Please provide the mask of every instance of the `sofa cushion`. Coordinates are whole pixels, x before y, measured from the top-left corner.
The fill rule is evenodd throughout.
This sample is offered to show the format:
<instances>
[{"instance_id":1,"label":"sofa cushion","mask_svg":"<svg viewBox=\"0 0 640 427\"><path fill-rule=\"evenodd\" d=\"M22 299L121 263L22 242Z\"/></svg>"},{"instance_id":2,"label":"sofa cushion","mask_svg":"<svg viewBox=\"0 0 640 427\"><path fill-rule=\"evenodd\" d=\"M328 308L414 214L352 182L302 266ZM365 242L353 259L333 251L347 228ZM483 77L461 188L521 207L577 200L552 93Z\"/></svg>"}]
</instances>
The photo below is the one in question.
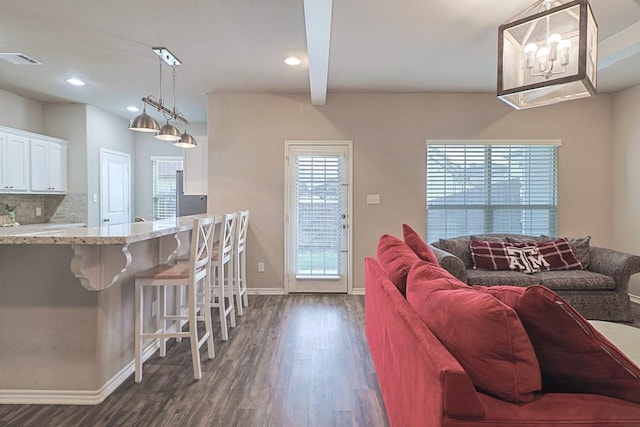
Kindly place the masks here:
<instances>
[{"instance_id":1,"label":"sofa cushion","mask_svg":"<svg viewBox=\"0 0 640 427\"><path fill-rule=\"evenodd\" d=\"M425 261L430 262L436 265L439 265L438 259L431 248L413 228L406 224L402 224L403 233L403 237L404 241L416 254L419 258Z\"/></svg>"},{"instance_id":2,"label":"sofa cushion","mask_svg":"<svg viewBox=\"0 0 640 427\"><path fill-rule=\"evenodd\" d=\"M536 276L536 274L526 274L509 270L505 271L472 270L471 270L467 270L467 282L469 285L490 286L502 285L521 286L527 286L540 284L539 280Z\"/></svg>"},{"instance_id":3,"label":"sofa cushion","mask_svg":"<svg viewBox=\"0 0 640 427\"><path fill-rule=\"evenodd\" d=\"M527 402L534 399L534 392L541 390L541 375L533 348L515 311L487 293L473 291L471 287L449 290L420 290L412 285L406 299L429 328L458 361L478 389L502 399L514 402Z\"/></svg>"},{"instance_id":4,"label":"sofa cushion","mask_svg":"<svg viewBox=\"0 0 640 427\"><path fill-rule=\"evenodd\" d=\"M389 278L403 295L406 293L406 281L407 275L412 265L416 262L420 260L413 250L405 243L401 240L391 235L385 234L380 237L376 252L376 257L378 262Z\"/></svg>"},{"instance_id":5,"label":"sofa cushion","mask_svg":"<svg viewBox=\"0 0 640 427\"><path fill-rule=\"evenodd\" d=\"M530 275L539 281L539 285L545 286L555 291L572 290L612 290L617 287L613 278L606 275L585 270L572 270L568 271L564 271L540 272Z\"/></svg>"},{"instance_id":6,"label":"sofa cushion","mask_svg":"<svg viewBox=\"0 0 640 427\"><path fill-rule=\"evenodd\" d=\"M585 393L601 394L640 403L640 369L600 333L573 308L554 292L542 286L530 286L517 301L515 308L531 340L537 356L545 383L561 387L566 390Z\"/></svg>"},{"instance_id":7,"label":"sofa cushion","mask_svg":"<svg viewBox=\"0 0 640 427\"><path fill-rule=\"evenodd\" d=\"M439 248L450 253L460 259L464 263L465 267L469 268L473 268L473 260L472 262L469 246L470 240L469 236L456 237L458 238L440 239L434 246Z\"/></svg>"}]
</instances>

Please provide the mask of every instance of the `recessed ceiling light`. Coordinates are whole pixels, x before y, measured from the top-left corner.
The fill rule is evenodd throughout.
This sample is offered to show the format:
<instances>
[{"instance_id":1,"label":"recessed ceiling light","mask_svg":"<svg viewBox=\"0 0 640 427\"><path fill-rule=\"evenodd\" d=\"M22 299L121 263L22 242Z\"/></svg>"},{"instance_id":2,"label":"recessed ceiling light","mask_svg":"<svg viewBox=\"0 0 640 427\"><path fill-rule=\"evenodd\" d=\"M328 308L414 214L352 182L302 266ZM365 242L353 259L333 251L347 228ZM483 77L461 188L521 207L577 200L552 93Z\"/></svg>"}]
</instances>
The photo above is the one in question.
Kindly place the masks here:
<instances>
[{"instance_id":1,"label":"recessed ceiling light","mask_svg":"<svg viewBox=\"0 0 640 427\"><path fill-rule=\"evenodd\" d=\"M295 66L300 65L302 61L299 58L295 57L288 57L284 59L284 63L291 66Z\"/></svg>"},{"instance_id":2,"label":"recessed ceiling light","mask_svg":"<svg viewBox=\"0 0 640 427\"><path fill-rule=\"evenodd\" d=\"M71 78L66 78L65 81L70 84L76 86L83 86L87 84L82 80L74 77L69 77Z\"/></svg>"},{"instance_id":3,"label":"recessed ceiling light","mask_svg":"<svg viewBox=\"0 0 640 427\"><path fill-rule=\"evenodd\" d=\"M140 111L138 107L133 105L125 107L125 109L131 112L136 112Z\"/></svg>"}]
</instances>

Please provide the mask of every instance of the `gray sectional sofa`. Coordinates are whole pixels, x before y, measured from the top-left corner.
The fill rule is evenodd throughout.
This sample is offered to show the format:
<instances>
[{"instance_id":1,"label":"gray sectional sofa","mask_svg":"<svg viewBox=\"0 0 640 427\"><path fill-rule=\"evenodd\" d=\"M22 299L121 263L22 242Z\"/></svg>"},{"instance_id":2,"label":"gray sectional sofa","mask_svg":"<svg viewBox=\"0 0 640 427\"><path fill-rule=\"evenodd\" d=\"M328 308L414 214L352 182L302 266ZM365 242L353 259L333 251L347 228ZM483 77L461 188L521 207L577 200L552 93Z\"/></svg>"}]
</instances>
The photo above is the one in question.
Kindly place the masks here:
<instances>
[{"instance_id":1,"label":"gray sectional sofa","mask_svg":"<svg viewBox=\"0 0 640 427\"><path fill-rule=\"evenodd\" d=\"M628 292L628 283L631 275L640 271L640 256L600 247L590 246L590 238L569 238L569 243L575 256L585 268L581 270L555 271L543 271L531 274L527 274L515 271L491 271L474 269L469 246L471 239L482 240L495 240L509 242L520 242L550 238L510 234L487 234L474 236L464 236L448 239L441 239L431 244L442 267L460 280L470 285L494 286L501 285L523 286L542 285L554 290L588 319L595 320L618 321L629 322L633 320Z\"/></svg>"}]
</instances>

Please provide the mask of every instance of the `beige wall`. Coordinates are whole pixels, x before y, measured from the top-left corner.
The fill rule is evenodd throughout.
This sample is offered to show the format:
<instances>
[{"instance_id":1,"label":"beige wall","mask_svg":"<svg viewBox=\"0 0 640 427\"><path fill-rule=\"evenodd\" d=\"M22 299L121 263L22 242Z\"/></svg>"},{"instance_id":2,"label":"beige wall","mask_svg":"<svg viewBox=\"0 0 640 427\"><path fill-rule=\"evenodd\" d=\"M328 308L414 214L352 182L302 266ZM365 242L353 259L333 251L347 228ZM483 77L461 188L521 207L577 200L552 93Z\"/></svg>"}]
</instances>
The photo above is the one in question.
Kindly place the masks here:
<instances>
[{"instance_id":1,"label":"beige wall","mask_svg":"<svg viewBox=\"0 0 640 427\"><path fill-rule=\"evenodd\" d=\"M0 125L37 133L43 133L43 108L42 104L8 92L0 90L0 110L2 113L0 116Z\"/></svg>"},{"instance_id":2,"label":"beige wall","mask_svg":"<svg viewBox=\"0 0 640 427\"><path fill-rule=\"evenodd\" d=\"M640 196L639 192L640 172L638 165L638 159L640 159L640 84L621 92L615 95L613 106L614 125L613 142L613 181L612 185L613 203L612 228L613 247L640 255ZM640 275L634 275L630 283L630 293L640 298Z\"/></svg>"},{"instance_id":3,"label":"beige wall","mask_svg":"<svg viewBox=\"0 0 640 427\"><path fill-rule=\"evenodd\" d=\"M592 99L568 102L539 109L515 111L488 94L330 94L326 106L311 106L307 95L287 94L227 93L209 95L209 211L251 209L248 255L248 284L254 288L282 288L284 284L284 159L284 140L353 140L354 155L353 186L353 241L354 289L364 287L363 257L374 255L378 237L383 233L401 234L402 222L410 223L422 234L425 230L425 141L429 139L496 138L562 139L559 169L559 234L574 236L590 234L594 244L609 246L611 242L612 96L605 94ZM380 194L381 205L366 205L366 194ZM256 273L256 262L265 262L265 273Z\"/></svg>"}]
</instances>

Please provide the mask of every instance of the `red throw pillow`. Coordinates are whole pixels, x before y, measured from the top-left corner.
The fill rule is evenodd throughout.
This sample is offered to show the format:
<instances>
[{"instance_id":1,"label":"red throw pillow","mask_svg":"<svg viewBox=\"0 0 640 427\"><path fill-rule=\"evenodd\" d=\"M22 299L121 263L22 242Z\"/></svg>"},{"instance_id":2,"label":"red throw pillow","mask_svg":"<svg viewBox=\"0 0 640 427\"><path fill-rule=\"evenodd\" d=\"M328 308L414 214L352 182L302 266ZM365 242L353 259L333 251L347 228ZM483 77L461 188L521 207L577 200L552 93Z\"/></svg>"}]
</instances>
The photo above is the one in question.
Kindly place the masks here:
<instances>
[{"instance_id":1,"label":"red throw pillow","mask_svg":"<svg viewBox=\"0 0 640 427\"><path fill-rule=\"evenodd\" d=\"M470 288L450 290L433 290L425 296L415 292L412 285L406 299L429 328L458 361L478 389L507 401L516 402L528 402L534 399L534 392L541 390L541 374L532 345L515 311L488 294L474 291Z\"/></svg>"},{"instance_id":2,"label":"red throw pillow","mask_svg":"<svg viewBox=\"0 0 640 427\"><path fill-rule=\"evenodd\" d=\"M412 265L407 277L407 296L411 287L415 289L420 288L425 290L432 289L449 289L470 288L470 286L451 275L448 271L442 268L421 260Z\"/></svg>"},{"instance_id":3,"label":"red throw pillow","mask_svg":"<svg viewBox=\"0 0 640 427\"><path fill-rule=\"evenodd\" d=\"M391 235L385 234L380 237L377 248L376 255L377 260L380 265L389 278L403 295L406 293L406 284L407 276L412 265L420 260L411 248L401 240Z\"/></svg>"},{"instance_id":4,"label":"red throw pillow","mask_svg":"<svg viewBox=\"0 0 640 427\"><path fill-rule=\"evenodd\" d=\"M432 249L421 237L413 228L406 224L402 224L403 233L403 237L405 242L416 254L419 258L425 261L430 262L436 265L440 265L439 264L438 260Z\"/></svg>"},{"instance_id":5,"label":"red throw pillow","mask_svg":"<svg viewBox=\"0 0 640 427\"><path fill-rule=\"evenodd\" d=\"M421 260L414 264L410 270L409 275L413 274L415 275L414 280L418 279L422 281L433 280L443 278L448 279L459 285L455 287L468 287L470 286L461 281L454 276L447 270L443 268L426 261Z\"/></svg>"},{"instance_id":6,"label":"red throw pillow","mask_svg":"<svg viewBox=\"0 0 640 427\"><path fill-rule=\"evenodd\" d=\"M560 238L553 241L543 241L535 242L535 246L537 247L545 262L539 266L541 270L581 270L583 267L576 257L567 239L565 238Z\"/></svg>"},{"instance_id":7,"label":"red throw pillow","mask_svg":"<svg viewBox=\"0 0 640 427\"><path fill-rule=\"evenodd\" d=\"M515 308L529 336L535 350L543 377L557 386L576 392L600 394L640 403L640 369L606 338L601 334L570 305L554 292L542 286L535 285L527 288L523 294L517 301Z\"/></svg>"},{"instance_id":8,"label":"red throw pillow","mask_svg":"<svg viewBox=\"0 0 640 427\"><path fill-rule=\"evenodd\" d=\"M526 287L514 286L484 286L474 285L472 288L475 290L483 292L493 296L503 303L512 308L516 306L518 300L526 290Z\"/></svg>"}]
</instances>

